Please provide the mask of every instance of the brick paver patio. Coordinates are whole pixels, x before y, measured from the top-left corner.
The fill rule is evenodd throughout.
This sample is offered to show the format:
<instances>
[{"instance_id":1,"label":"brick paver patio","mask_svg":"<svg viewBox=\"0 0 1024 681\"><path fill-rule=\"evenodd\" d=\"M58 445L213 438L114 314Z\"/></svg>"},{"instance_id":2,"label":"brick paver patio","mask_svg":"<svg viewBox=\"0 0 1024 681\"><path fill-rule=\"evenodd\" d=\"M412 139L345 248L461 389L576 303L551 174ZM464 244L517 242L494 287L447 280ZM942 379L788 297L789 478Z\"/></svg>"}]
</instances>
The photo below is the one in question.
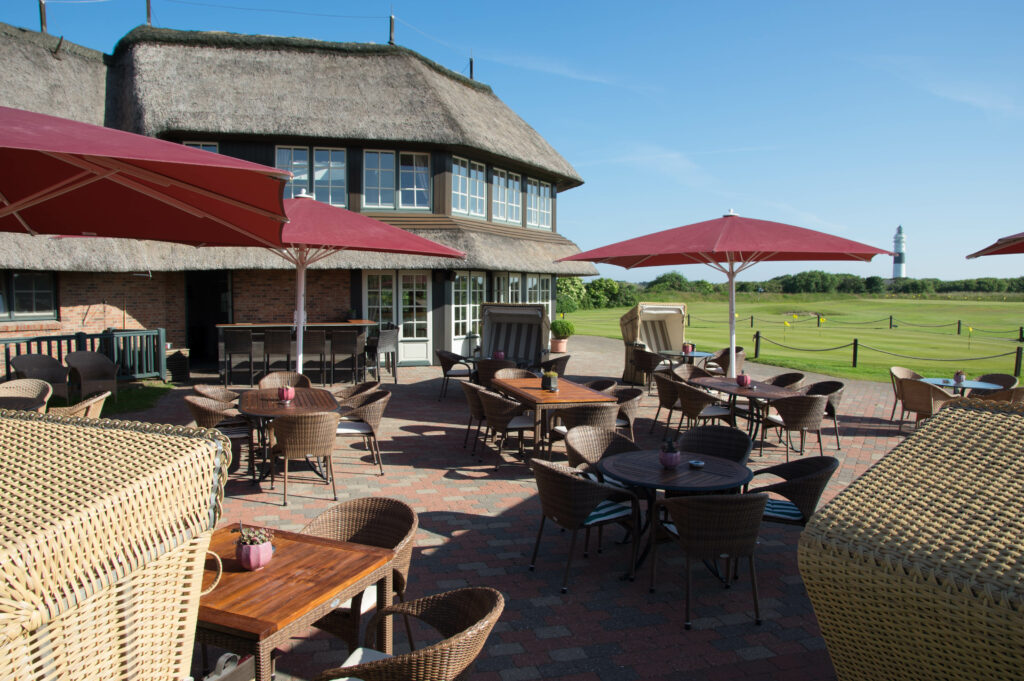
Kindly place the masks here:
<instances>
[{"instance_id":1,"label":"brick paver patio","mask_svg":"<svg viewBox=\"0 0 1024 681\"><path fill-rule=\"evenodd\" d=\"M419 513L420 523L407 596L412 598L466 585L490 585L503 591L507 607L477 664L473 678L482 681L549 679L581 681L631 681L635 679L773 679L791 681L831 679L835 674L797 569L796 549L800 528L764 523L757 562L763 625L754 625L747 571L731 589L724 589L707 570L694 568L694 628L684 631L682 557L677 547L666 545L659 553L658 592L648 593L649 561L643 565L635 582L623 581L630 548L617 544L622 532L608 531L603 552L575 556L568 595L559 590L570 537L547 525L535 573L526 569L541 516L535 486L529 469L506 454L508 464L495 469L495 449L479 446L475 456L462 446L468 412L461 389L454 385L444 401L439 402L440 371L438 367L399 368L400 383L383 386L393 392L381 440L386 475L379 477L367 451L351 440L340 441L334 458L340 499L370 495L393 496L406 501ZM843 463L824 497L830 499L902 439L888 415L892 400L890 385L849 380L839 415L843 449L837 453L832 426L823 429L826 454L838 456ZM228 482L223 522L259 523L295 531L332 503L329 488L301 467L290 478L288 507L281 507L281 487L250 484L244 465ZM344 646L313 629L278 660L278 679L309 678L345 659ZM621 377L622 341L576 336L570 342L567 378ZM190 421L182 399L188 388L174 390L154 409L130 418L184 424ZM660 429L648 434L658 400L647 396L636 426L640 445L656 448ZM753 453L751 466L756 469L783 461L783 448L773 442L761 459ZM778 368L748 364L748 372L758 379L780 372ZM405 646L401 627L396 625L396 647ZM555 457L564 459L564 450L556 444ZM808 454L817 453L814 437Z\"/></svg>"}]
</instances>

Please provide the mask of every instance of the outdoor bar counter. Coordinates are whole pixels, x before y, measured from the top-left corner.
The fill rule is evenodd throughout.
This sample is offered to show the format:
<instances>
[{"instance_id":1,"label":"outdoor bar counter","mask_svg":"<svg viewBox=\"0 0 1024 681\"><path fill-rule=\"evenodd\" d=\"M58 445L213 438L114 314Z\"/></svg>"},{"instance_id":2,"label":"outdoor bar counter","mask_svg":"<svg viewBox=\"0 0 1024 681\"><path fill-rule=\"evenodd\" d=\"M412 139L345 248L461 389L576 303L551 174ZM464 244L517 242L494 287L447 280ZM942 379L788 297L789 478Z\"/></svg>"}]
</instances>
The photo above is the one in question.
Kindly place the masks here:
<instances>
[{"instance_id":1,"label":"outdoor bar counter","mask_svg":"<svg viewBox=\"0 0 1024 681\"><path fill-rule=\"evenodd\" d=\"M264 355L263 340L265 331L272 329L292 329L292 350L291 354L293 363L295 356L295 325L291 323L231 323L229 324L217 324L218 366L223 367L224 361L224 349L223 334L225 329L246 329L252 332L254 360L261 362ZM367 329L378 326L376 321L365 319L353 319L342 322L310 322L305 325L305 331L322 330L327 331L327 352L329 357L331 332L335 330L354 329Z\"/></svg>"}]
</instances>

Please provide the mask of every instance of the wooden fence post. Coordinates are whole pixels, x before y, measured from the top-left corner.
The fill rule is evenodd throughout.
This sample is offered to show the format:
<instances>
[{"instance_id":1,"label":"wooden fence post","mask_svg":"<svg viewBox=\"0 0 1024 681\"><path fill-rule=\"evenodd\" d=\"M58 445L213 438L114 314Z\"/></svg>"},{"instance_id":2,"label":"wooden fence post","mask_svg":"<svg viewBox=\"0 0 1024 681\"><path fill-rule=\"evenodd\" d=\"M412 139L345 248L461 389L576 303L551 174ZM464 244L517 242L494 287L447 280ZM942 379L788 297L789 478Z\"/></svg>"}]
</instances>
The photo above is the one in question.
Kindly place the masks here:
<instances>
[{"instance_id":1,"label":"wooden fence post","mask_svg":"<svg viewBox=\"0 0 1024 681\"><path fill-rule=\"evenodd\" d=\"M820 328L821 322L821 315L819 314L817 314L817 327Z\"/></svg>"},{"instance_id":2,"label":"wooden fence post","mask_svg":"<svg viewBox=\"0 0 1024 681\"><path fill-rule=\"evenodd\" d=\"M750 320L750 328L753 328L754 326L754 315L751 315Z\"/></svg>"},{"instance_id":3,"label":"wooden fence post","mask_svg":"<svg viewBox=\"0 0 1024 681\"><path fill-rule=\"evenodd\" d=\"M852 361L852 365L855 369L857 367L858 355L858 346L859 342L857 338L853 339Z\"/></svg>"},{"instance_id":4,"label":"wooden fence post","mask_svg":"<svg viewBox=\"0 0 1024 681\"><path fill-rule=\"evenodd\" d=\"M962 320L958 320L957 323L957 335L961 335L962 325Z\"/></svg>"},{"instance_id":5,"label":"wooden fence post","mask_svg":"<svg viewBox=\"0 0 1024 681\"><path fill-rule=\"evenodd\" d=\"M892 329L893 327L893 317L891 314L889 317L889 329Z\"/></svg>"},{"instance_id":6,"label":"wooden fence post","mask_svg":"<svg viewBox=\"0 0 1024 681\"><path fill-rule=\"evenodd\" d=\"M1020 378L1021 374L1022 362L1022 353L1024 353L1024 349L1019 345L1016 349L1015 359L1014 376Z\"/></svg>"},{"instance_id":7,"label":"wooden fence post","mask_svg":"<svg viewBox=\"0 0 1024 681\"><path fill-rule=\"evenodd\" d=\"M754 353L754 359L758 359L760 351L760 346L761 338L760 331L756 331L754 335L755 346Z\"/></svg>"}]
</instances>

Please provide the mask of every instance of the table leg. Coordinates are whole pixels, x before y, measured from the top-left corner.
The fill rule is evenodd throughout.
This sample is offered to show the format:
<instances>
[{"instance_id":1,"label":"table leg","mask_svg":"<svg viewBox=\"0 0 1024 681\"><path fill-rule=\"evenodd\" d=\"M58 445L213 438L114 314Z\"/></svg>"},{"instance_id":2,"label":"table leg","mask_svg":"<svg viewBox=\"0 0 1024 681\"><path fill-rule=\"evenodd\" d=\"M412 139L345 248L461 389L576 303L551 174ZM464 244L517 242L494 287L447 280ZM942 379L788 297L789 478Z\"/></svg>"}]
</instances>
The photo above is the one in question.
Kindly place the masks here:
<instances>
[{"instance_id":1,"label":"table leg","mask_svg":"<svg viewBox=\"0 0 1024 681\"><path fill-rule=\"evenodd\" d=\"M382 652L389 654L393 654L393 626L392 617L381 617L378 621L376 636L376 648ZM382 612L384 608L389 607L393 601L393 570L388 569L385 577L378 581L376 585L377 595L377 612Z\"/></svg>"},{"instance_id":2,"label":"table leg","mask_svg":"<svg viewBox=\"0 0 1024 681\"><path fill-rule=\"evenodd\" d=\"M255 665L255 681L272 681L274 673L274 668L272 656L272 647L261 642L258 652L254 657Z\"/></svg>"},{"instance_id":3,"label":"table leg","mask_svg":"<svg viewBox=\"0 0 1024 681\"><path fill-rule=\"evenodd\" d=\"M534 431L533 435L534 439L534 443L533 447L534 453L534 457L538 457L540 453L540 445L542 441L542 420L544 416L544 411L538 407L534 409Z\"/></svg>"}]
</instances>

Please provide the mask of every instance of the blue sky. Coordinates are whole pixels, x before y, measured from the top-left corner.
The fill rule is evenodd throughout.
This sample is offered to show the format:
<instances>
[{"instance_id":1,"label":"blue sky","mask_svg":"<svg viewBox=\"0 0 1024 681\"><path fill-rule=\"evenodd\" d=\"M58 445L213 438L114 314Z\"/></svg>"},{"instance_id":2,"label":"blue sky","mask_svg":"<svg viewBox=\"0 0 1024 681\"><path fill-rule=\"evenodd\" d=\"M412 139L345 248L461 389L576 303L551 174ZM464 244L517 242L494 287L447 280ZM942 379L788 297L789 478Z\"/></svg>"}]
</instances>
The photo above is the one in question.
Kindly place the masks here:
<instances>
[{"instance_id":1,"label":"blue sky","mask_svg":"<svg viewBox=\"0 0 1024 681\"><path fill-rule=\"evenodd\" d=\"M587 184L558 196L558 230L586 249L638 235L716 217L732 209L743 215L818 229L889 249L897 225L903 225L908 241L908 276L952 279L1022 275L1024 256L998 256L968 261L963 257L1002 236L1024 231L1024 40L1024 2L969 2L822 2L750 1L654 3L570 2L462 2L307 0L302 4L269 0L152 0L154 25L168 28L298 36L336 41L387 42L388 12L396 14L396 42L466 75L472 53L476 75L575 166ZM109 54L121 36L145 20L145 0L47 0L48 32ZM766 263L749 270L742 279L759 279L812 268L889 277L892 259L878 257L871 263ZM38 0L5 0L0 7L0 21L38 31ZM634 282L653 279L662 269L601 266L602 275ZM688 279L722 280L710 267L679 267Z\"/></svg>"}]
</instances>

